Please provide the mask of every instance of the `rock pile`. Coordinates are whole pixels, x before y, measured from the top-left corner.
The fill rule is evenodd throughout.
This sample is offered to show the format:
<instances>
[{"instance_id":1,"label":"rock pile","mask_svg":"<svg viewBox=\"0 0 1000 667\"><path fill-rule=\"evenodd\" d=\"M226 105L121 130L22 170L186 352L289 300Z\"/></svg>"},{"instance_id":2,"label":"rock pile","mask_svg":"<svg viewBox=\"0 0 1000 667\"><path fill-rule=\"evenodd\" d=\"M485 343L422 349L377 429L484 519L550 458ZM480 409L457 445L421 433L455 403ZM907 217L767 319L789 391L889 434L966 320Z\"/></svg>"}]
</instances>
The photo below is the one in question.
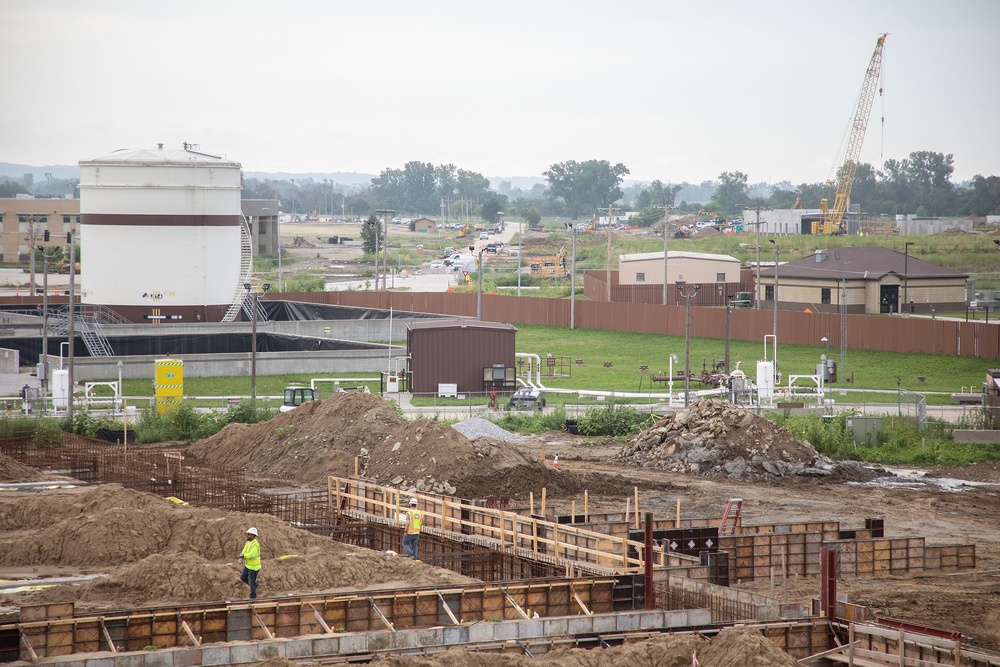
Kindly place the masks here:
<instances>
[{"instance_id":1,"label":"rock pile","mask_svg":"<svg viewBox=\"0 0 1000 667\"><path fill-rule=\"evenodd\" d=\"M614 460L649 467L705 476L722 476L741 481L765 480L795 476L825 477L835 473L836 466L807 443L799 440L785 428L731 403L713 399L699 401L661 420L651 428L641 433L624 446ZM857 478L859 466L852 465L850 478Z\"/></svg>"}]
</instances>

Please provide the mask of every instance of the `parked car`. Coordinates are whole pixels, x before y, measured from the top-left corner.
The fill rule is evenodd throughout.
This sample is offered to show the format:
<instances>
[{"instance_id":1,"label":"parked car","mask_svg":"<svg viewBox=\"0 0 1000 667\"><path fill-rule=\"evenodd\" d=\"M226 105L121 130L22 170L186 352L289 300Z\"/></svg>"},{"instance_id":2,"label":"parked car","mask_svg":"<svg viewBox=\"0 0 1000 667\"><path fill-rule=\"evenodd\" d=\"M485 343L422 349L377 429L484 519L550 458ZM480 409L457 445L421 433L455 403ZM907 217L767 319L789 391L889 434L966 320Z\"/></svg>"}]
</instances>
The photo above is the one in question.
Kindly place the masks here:
<instances>
[{"instance_id":1,"label":"parked car","mask_svg":"<svg viewBox=\"0 0 1000 667\"><path fill-rule=\"evenodd\" d=\"M430 268L435 269L442 268L444 265L443 260L437 259L434 260L430 262Z\"/></svg>"},{"instance_id":2,"label":"parked car","mask_svg":"<svg viewBox=\"0 0 1000 667\"><path fill-rule=\"evenodd\" d=\"M485 231L481 231L479 235L479 239L482 240L488 240L489 238L489 233Z\"/></svg>"}]
</instances>

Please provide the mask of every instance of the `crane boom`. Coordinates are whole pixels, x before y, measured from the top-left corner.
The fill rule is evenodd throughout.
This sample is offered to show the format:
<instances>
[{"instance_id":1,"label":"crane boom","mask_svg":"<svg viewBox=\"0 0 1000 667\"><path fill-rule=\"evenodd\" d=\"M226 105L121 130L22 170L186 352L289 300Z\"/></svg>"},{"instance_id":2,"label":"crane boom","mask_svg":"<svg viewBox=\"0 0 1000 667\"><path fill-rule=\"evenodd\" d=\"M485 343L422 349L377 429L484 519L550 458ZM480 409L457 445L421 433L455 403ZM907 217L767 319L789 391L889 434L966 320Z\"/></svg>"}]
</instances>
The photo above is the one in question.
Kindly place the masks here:
<instances>
[{"instance_id":1,"label":"crane boom","mask_svg":"<svg viewBox=\"0 0 1000 667\"><path fill-rule=\"evenodd\" d=\"M820 202L823 213L822 230L817 229L819 223L814 223L813 233L833 234L842 233L842 220L848 204L867 127L881 70L882 54L887 33L879 36L866 73L854 115L844 162L839 171L834 205L832 209L827 208L825 198Z\"/></svg>"}]
</instances>

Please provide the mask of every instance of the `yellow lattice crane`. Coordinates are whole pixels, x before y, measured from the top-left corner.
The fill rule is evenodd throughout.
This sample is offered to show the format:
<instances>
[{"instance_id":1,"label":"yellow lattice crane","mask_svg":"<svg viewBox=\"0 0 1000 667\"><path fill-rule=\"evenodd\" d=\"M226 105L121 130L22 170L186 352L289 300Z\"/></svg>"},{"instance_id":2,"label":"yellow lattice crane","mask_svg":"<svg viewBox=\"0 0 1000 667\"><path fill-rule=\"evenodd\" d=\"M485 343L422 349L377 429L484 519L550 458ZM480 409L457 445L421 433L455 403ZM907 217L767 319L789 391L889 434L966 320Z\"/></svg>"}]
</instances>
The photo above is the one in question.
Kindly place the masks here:
<instances>
[{"instance_id":1,"label":"yellow lattice crane","mask_svg":"<svg viewBox=\"0 0 1000 667\"><path fill-rule=\"evenodd\" d=\"M878 39L867 70L854 115L844 161L839 171L836 182L837 186L833 209L828 208L826 198L821 199L820 207L823 212L822 222L813 222L812 234L843 234L842 220L847 207L857 168L857 164L860 154L881 72L881 66L884 42L887 34L881 34Z\"/></svg>"}]
</instances>

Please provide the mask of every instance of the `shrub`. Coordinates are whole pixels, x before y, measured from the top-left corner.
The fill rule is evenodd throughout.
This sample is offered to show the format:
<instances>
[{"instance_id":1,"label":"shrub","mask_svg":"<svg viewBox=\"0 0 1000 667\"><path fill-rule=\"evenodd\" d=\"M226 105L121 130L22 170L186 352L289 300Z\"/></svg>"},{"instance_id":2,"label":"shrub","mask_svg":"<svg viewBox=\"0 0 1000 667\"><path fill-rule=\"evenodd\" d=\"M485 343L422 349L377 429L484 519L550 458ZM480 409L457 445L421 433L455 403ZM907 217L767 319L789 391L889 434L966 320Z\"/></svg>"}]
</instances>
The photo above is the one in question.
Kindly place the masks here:
<instances>
[{"instance_id":1,"label":"shrub","mask_svg":"<svg viewBox=\"0 0 1000 667\"><path fill-rule=\"evenodd\" d=\"M627 436L635 433L655 422L653 414L640 414L631 406L613 404L597 408L590 408L582 416L577 419L577 429L581 435Z\"/></svg>"}]
</instances>

